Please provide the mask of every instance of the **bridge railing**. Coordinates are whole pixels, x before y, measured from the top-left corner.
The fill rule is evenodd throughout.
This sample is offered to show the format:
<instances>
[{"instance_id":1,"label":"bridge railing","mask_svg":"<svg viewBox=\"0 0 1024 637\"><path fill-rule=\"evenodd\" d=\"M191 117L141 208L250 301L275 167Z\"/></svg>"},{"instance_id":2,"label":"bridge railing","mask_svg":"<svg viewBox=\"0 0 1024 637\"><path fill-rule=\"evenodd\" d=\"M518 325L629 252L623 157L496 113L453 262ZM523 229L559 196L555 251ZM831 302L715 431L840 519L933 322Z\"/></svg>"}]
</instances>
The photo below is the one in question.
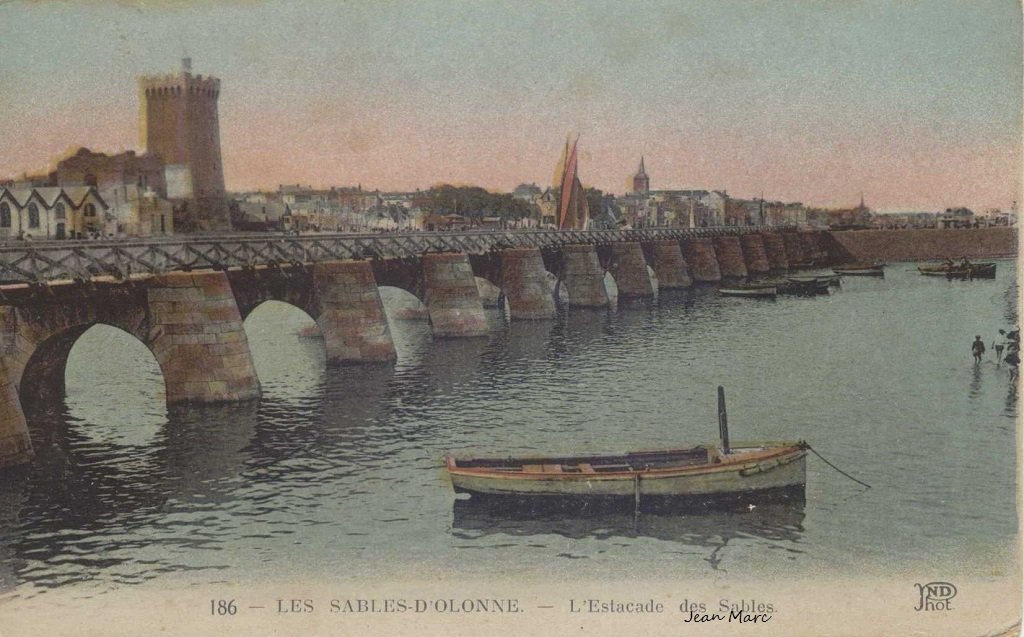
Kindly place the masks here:
<instances>
[{"instance_id":1,"label":"bridge railing","mask_svg":"<svg viewBox=\"0 0 1024 637\"><path fill-rule=\"evenodd\" d=\"M310 263L329 260L414 257L428 252L461 252L479 254L493 250L522 247L553 248L569 244L593 244L711 237L783 229L776 226L727 226L708 228L648 228L580 231L572 230L470 230L396 233L324 234L293 235L274 233L191 235L140 239L72 240L0 244L0 283L21 282L41 282L66 279L87 279L97 276L124 278L137 274L212 268L216 269Z\"/></svg>"}]
</instances>

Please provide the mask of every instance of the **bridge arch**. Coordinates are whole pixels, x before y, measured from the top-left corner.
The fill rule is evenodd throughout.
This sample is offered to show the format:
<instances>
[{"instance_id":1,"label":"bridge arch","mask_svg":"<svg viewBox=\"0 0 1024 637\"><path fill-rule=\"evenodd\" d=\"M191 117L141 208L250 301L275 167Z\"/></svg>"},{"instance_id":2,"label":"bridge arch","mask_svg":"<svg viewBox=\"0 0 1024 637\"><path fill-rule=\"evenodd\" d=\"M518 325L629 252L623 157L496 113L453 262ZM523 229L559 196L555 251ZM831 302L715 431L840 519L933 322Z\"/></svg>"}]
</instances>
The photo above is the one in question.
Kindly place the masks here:
<instances>
[{"instance_id":1,"label":"bridge arch","mask_svg":"<svg viewBox=\"0 0 1024 637\"><path fill-rule=\"evenodd\" d=\"M164 395L166 389L164 368L146 339L129 326L111 321L91 321L68 326L53 332L38 342L24 364L18 383L18 391L23 411L29 418L32 414L58 409L64 405L66 397L68 363L73 350L83 337L100 327L106 327L114 338L110 345L116 348L120 346L117 340L132 343L127 348L139 353L129 353L130 365L151 363L159 372L161 380L159 392ZM143 349L148 355L143 363L138 358ZM96 384L103 386L103 378L97 378ZM153 395L154 399L164 400L163 396Z\"/></svg>"},{"instance_id":2,"label":"bridge arch","mask_svg":"<svg viewBox=\"0 0 1024 637\"><path fill-rule=\"evenodd\" d=\"M428 320L428 311L422 299L406 289L390 285L379 285L378 289L387 317L391 320Z\"/></svg>"}]
</instances>

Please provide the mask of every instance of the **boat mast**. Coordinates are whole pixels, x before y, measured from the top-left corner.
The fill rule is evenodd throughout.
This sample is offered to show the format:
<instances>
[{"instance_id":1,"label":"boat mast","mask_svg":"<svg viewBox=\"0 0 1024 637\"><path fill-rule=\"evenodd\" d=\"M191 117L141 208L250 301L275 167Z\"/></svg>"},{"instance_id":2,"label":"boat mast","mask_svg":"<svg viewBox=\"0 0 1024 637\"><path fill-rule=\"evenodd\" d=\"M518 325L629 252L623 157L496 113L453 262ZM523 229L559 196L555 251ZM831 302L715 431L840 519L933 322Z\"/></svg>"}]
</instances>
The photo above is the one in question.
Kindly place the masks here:
<instances>
[{"instance_id":1,"label":"boat mast","mask_svg":"<svg viewBox=\"0 0 1024 637\"><path fill-rule=\"evenodd\" d=\"M726 409L724 387L718 386L718 415L722 450L724 454L730 453L728 427Z\"/></svg>"}]
</instances>

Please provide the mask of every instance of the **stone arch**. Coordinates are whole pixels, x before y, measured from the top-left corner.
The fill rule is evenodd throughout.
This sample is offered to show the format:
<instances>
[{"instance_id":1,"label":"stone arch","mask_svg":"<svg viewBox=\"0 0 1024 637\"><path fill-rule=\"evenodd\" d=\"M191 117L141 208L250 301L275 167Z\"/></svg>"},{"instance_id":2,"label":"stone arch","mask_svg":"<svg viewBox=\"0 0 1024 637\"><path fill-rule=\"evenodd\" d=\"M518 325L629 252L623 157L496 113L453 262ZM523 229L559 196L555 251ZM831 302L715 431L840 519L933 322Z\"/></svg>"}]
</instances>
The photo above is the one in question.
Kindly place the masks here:
<instances>
[{"instance_id":1,"label":"stone arch","mask_svg":"<svg viewBox=\"0 0 1024 637\"><path fill-rule=\"evenodd\" d=\"M144 337L128 326L114 321L97 320L75 324L53 332L37 343L34 349L25 361L17 382L19 396L23 410L27 415L61 405L65 397L66 379L66 368L72 348L84 334L97 325L104 325L114 328L144 345L152 358L160 368L162 377L166 377L163 366Z\"/></svg>"},{"instance_id":2,"label":"stone arch","mask_svg":"<svg viewBox=\"0 0 1024 637\"><path fill-rule=\"evenodd\" d=\"M290 301L276 298L267 298L250 308L243 317L243 327L247 332L250 328L248 324L248 319L258 310L272 308L275 306L283 306L287 307L289 311L297 311L309 320L312 325L303 326L315 328L307 332L301 332L300 335L307 336L318 336L322 339L323 335L317 322L316 310L307 306L304 307Z\"/></svg>"}]
</instances>

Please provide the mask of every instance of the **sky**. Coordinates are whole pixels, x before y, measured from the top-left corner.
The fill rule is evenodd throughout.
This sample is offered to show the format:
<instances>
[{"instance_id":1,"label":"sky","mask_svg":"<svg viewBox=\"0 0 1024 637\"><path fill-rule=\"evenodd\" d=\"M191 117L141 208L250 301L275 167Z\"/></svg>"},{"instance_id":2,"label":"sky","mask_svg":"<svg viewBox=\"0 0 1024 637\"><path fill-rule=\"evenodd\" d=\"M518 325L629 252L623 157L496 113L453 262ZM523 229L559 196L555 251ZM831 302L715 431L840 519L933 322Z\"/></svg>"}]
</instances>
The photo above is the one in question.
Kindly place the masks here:
<instances>
[{"instance_id":1,"label":"sky","mask_svg":"<svg viewBox=\"0 0 1024 637\"><path fill-rule=\"evenodd\" d=\"M870 2L854 0L644 1L294 0L283 2L181 0L45 2L0 1L0 178L44 169L65 152L83 146L107 152L143 148L138 137L138 75L177 72L184 52L193 59L193 72L221 78L219 110L224 171L229 190L272 189L284 183L408 190L444 183L473 184L507 192L521 182L553 185L567 135L579 135L581 181L606 191L625 193L642 155L654 189L705 188L821 206L866 204L881 211L1007 208L1021 196L1022 72L1021 8L1015 0Z\"/></svg>"}]
</instances>

